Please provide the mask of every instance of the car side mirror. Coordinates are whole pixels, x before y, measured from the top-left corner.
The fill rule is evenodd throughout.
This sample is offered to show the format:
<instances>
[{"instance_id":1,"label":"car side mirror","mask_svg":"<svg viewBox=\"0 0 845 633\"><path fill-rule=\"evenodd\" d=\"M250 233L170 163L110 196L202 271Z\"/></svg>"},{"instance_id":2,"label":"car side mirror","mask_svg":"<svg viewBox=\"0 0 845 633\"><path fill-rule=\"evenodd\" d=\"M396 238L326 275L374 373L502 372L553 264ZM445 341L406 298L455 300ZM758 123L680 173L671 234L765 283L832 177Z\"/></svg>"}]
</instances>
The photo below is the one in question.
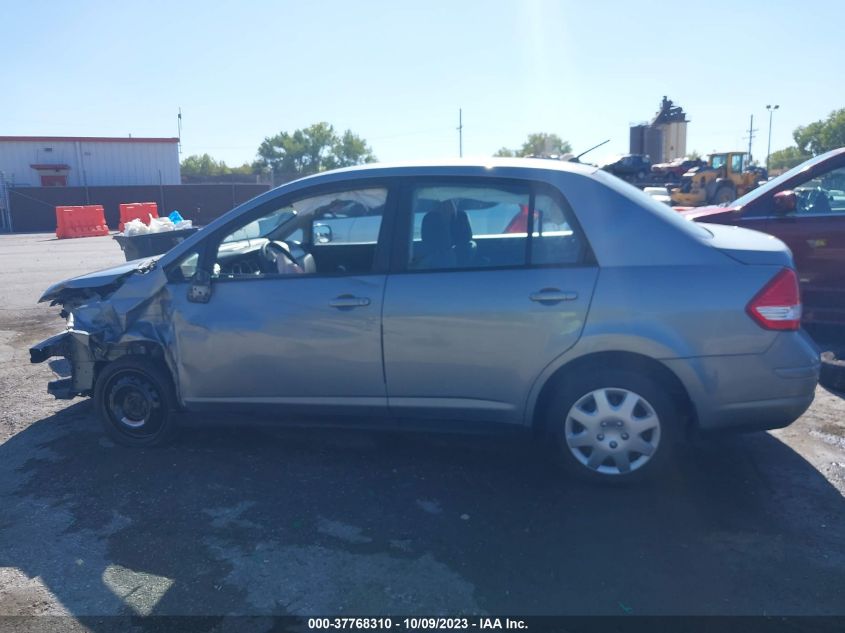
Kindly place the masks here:
<instances>
[{"instance_id":1,"label":"car side mirror","mask_svg":"<svg viewBox=\"0 0 845 633\"><path fill-rule=\"evenodd\" d=\"M315 224L313 228L314 234L314 242L316 243L323 244L332 242L333 238L333 233L331 227L325 224Z\"/></svg>"},{"instance_id":2,"label":"car side mirror","mask_svg":"<svg viewBox=\"0 0 845 633\"><path fill-rule=\"evenodd\" d=\"M776 193L773 198L774 204L774 211L776 215L781 216L787 215L796 211L797 207L797 196L795 192L791 190L787 190Z\"/></svg>"},{"instance_id":3,"label":"car side mirror","mask_svg":"<svg viewBox=\"0 0 845 633\"><path fill-rule=\"evenodd\" d=\"M209 272L202 269L197 269L194 275L191 279L187 294L187 298L189 302L198 303L209 303L211 295L211 276Z\"/></svg>"}]
</instances>

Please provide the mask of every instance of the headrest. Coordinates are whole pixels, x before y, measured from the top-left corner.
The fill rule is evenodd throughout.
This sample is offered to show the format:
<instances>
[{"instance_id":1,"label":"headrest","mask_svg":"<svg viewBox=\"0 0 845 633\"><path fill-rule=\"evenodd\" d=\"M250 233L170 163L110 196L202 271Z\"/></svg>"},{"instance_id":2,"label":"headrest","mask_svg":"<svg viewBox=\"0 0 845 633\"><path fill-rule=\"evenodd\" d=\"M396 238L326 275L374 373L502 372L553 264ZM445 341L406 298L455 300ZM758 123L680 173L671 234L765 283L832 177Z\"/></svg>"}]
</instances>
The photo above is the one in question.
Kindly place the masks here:
<instances>
[{"instance_id":1,"label":"headrest","mask_svg":"<svg viewBox=\"0 0 845 633\"><path fill-rule=\"evenodd\" d=\"M453 244L461 244L471 241L473 237L472 230L467 214L463 211L457 211L453 217L451 229Z\"/></svg>"},{"instance_id":2,"label":"headrest","mask_svg":"<svg viewBox=\"0 0 845 633\"><path fill-rule=\"evenodd\" d=\"M440 249L445 249L451 247L451 234L450 219L446 212L444 212L441 203L423 217L421 228L421 237L423 244L431 248Z\"/></svg>"}]
</instances>

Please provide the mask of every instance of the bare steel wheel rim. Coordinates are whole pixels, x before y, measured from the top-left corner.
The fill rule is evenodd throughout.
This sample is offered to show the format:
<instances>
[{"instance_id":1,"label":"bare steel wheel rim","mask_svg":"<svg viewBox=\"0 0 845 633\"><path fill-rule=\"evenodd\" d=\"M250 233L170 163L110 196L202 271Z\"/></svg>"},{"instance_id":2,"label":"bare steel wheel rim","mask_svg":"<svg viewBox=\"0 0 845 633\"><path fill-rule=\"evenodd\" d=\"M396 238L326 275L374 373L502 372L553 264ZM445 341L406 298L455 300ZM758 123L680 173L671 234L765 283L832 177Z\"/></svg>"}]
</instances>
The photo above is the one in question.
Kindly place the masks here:
<instances>
[{"instance_id":1,"label":"bare steel wheel rim","mask_svg":"<svg viewBox=\"0 0 845 633\"><path fill-rule=\"evenodd\" d=\"M151 436L159 431L163 422L163 411L161 395L155 385L142 375L132 371L119 372L109 382L106 389L106 402L108 415L112 423L119 431L128 436L140 438Z\"/></svg>"},{"instance_id":2,"label":"bare steel wheel rim","mask_svg":"<svg viewBox=\"0 0 845 633\"><path fill-rule=\"evenodd\" d=\"M567 414L565 424L565 439L568 449L579 462L590 470L607 475L625 475L644 467L655 455L659 444L661 427L659 418L653 406L642 396L630 390L619 388L600 388L587 393L576 401Z\"/></svg>"}]
</instances>

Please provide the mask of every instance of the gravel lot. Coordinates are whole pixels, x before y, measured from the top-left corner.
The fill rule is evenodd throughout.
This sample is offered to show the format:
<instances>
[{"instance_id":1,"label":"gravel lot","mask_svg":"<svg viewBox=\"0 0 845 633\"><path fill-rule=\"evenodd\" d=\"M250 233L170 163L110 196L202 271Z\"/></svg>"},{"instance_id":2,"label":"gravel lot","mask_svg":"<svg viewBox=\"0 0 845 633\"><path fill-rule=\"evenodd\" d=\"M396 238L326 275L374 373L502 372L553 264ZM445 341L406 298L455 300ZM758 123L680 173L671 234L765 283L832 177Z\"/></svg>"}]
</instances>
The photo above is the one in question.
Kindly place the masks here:
<instances>
[{"instance_id":1,"label":"gravel lot","mask_svg":"<svg viewBox=\"0 0 845 633\"><path fill-rule=\"evenodd\" d=\"M502 440L388 436L359 432L220 429L187 431L174 446L156 450L127 450L115 446L102 436L88 400L56 401L46 394L49 366L29 364L27 347L64 327L54 308L34 303L41 292L54 281L124 260L111 237L56 241L49 235L0 235L0 393L0 615L275 614L479 614L845 614L845 400L820 388L810 411L786 430L700 442L685 454L685 465L672 479L633 489L595 489L564 479L527 445Z\"/></svg>"}]
</instances>

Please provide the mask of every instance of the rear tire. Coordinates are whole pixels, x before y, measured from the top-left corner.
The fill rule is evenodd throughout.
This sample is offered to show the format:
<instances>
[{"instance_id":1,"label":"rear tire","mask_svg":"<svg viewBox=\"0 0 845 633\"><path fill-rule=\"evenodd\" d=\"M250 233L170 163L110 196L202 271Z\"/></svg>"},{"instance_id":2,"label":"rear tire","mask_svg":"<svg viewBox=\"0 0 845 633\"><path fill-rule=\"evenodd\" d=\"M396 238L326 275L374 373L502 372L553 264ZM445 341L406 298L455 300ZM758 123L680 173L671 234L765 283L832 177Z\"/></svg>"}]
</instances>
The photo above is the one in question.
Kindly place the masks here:
<instances>
[{"instance_id":1,"label":"rear tire","mask_svg":"<svg viewBox=\"0 0 845 633\"><path fill-rule=\"evenodd\" d=\"M736 199L736 192L732 187L725 185L721 185L715 192L713 198L713 204L717 204L729 203Z\"/></svg>"},{"instance_id":2,"label":"rear tire","mask_svg":"<svg viewBox=\"0 0 845 633\"><path fill-rule=\"evenodd\" d=\"M546 412L546 428L555 440L556 458L565 470L582 480L610 484L626 484L656 477L672 463L682 436L680 417L673 399L663 386L647 375L625 370L608 369L592 371L569 377L560 386L552 398Z\"/></svg>"},{"instance_id":3,"label":"rear tire","mask_svg":"<svg viewBox=\"0 0 845 633\"><path fill-rule=\"evenodd\" d=\"M828 351L821 354L821 364L820 377L819 381L822 386L830 390L840 392L845 392L845 359L839 358L832 352Z\"/></svg>"},{"instance_id":4,"label":"rear tire","mask_svg":"<svg viewBox=\"0 0 845 633\"><path fill-rule=\"evenodd\" d=\"M95 406L106 433L115 442L128 447L149 447L162 445L172 440L176 432L175 412L176 408L175 390L170 376L166 369L149 359L141 356L126 356L110 363L101 371L96 381L94 392Z\"/></svg>"}]
</instances>

